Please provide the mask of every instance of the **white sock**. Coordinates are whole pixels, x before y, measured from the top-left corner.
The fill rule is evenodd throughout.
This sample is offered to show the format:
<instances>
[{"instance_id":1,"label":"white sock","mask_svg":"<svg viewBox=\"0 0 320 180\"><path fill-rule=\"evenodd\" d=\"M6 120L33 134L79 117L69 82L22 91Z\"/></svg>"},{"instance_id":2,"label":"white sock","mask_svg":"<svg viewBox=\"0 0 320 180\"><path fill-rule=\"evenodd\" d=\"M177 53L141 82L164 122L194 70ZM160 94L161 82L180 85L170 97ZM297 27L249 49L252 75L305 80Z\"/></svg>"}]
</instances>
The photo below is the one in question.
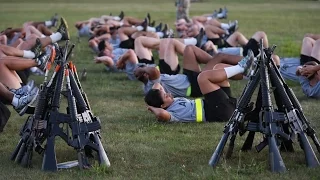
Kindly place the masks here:
<instances>
[{"instance_id":1,"label":"white sock","mask_svg":"<svg viewBox=\"0 0 320 180\"><path fill-rule=\"evenodd\" d=\"M197 39L195 38L188 38L184 39L184 44L187 45L196 45L197 43Z\"/></svg>"},{"instance_id":2,"label":"white sock","mask_svg":"<svg viewBox=\"0 0 320 180\"><path fill-rule=\"evenodd\" d=\"M207 20L209 20L213 19L210 15L209 17L208 15Z\"/></svg>"},{"instance_id":3,"label":"white sock","mask_svg":"<svg viewBox=\"0 0 320 180\"><path fill-rule=\"evenodd\" d=\"M14 107L18 106L18 104L19 100L16 96L15 94L11 103Z\"/></svg>"},{"instance_id":4,"label":"white sock","mask_svg":"<svg viewBox=\"0 0 320 180\"><path fill-rule=\"evenodd\" d=\"M113 20L120 21L122 19L118 16L114 16L113 19Z\"/></svg>"},{"instance_id":5,"label":"white sock","mask_svg":"<svg viewBox=\"0 0 320 180\"><path fill-rule=\"evenodd\" d=\"M139 31L142 31L144 28L142 26L138 26L135 28Z\"/></svg>"},{"instance_id":6,"label":"white sock","mask_svg":"<svg viewBox=\"0 0 320 180\"><path fill-rule=\"evenodd\" d=\"M23 50L23 57L26 58L31 59L35 58L35 56L34 52L33 52L29 50Z\"/></svg>"},{"instance_id":7,"label":"white sock","mask_svg":"<svg viewBox=\"0 0 320 180\"><path fill-rule=\"evenodd\" d=\"M122 25L124 24L122 20L119 24L120 26L124 26Z\"/></svg>"},{"instance_id":8,"label":"white sock","mask_svg":"<svg viewBox=\"0 0 320 180\"><path fill-rule=\"evenodd\" d=\"M221 28L226 30L230 28L230 25L225 23L221 23Z\"/></svg>"},{"instance_id":9,"label":"white sock","mask_svg":"<svg viewBox=\"0 0 320 180\"><path fill-rule=\"evenodd\" d=\"M225 72L226 72L227 78L228 78L232 77L236 75L244 72L244 68L240 67L242 66L237 65L233 66L224 68Z\"/></svg>"},{"instance_id":10,"label":"white sock","mask_svg":"<svg viewBox=\"0 0 320 180\"><path fill-rule=\"evenodd\" d=\"M162 32L156 32L156 34L160 37L158 38L162 38L164 35L164 33Z\"/></svg>"},{"instance_id":11,"label":"white sock","mask_svg":"<svg viewBox=\"0 0 320 180\"><path fill-rule=\"evenodd\" d=\"M52 21L45 21L45 26L50 27L53 25Z\"/></svg>"},{"instance_id":12,"label":"white sock","mask_svg":"<svg viewBox=\"0 0 320 180\"><path fill-rule=\"evenodd\" d=\"M40 37L42 38L47 37L43 34L42 33Z\"/></svg>"},{"instance_id":13,"label":"white sock","mask_svg":"<svg viewBox=\"0 0 320 180\"><path fill-rule=\"evenodd\" d=\"M147 31L150 32L156 32L156 29L153 27L147 26Z\"/></svg>"},{"instance_id":14,"label":"white sock","mask_svg":"<svg viewBox=\"0 0 320 180\"><path fill-rule=\"evenodd\" d=\"M60 32L55 32L57 33L54 33L48 37L52 38L51 39L53 44L54 43L58 41L61 40L62 36Z\"/></svg>"}]
</instances>

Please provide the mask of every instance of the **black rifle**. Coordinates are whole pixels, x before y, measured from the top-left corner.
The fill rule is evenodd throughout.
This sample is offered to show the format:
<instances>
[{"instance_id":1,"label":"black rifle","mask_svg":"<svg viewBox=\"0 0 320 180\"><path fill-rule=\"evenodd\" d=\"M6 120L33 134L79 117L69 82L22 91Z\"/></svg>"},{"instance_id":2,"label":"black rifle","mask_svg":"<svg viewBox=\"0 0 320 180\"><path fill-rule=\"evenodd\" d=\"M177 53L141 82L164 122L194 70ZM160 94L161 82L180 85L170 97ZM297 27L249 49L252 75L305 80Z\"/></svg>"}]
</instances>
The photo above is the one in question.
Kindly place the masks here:
<instances>
[{"instance_id":1,"label":"black rifle","mask_svg":"<svg viewBox=\"0 0 320 180\"><path fill-rule=\"evenodd\" d=\"M260 44L260 54L258 57L258 66L254 69L253 73L240 98L236 109L226 125L224 131L224 133L209 162L212 167L216 166L223 151L224 147L228 140L229 135L231 134L229 149L227 150L226 157L230 157L233 151L235 139L238 132L241 136L247 131L251 131L250 132L242 150L246 150L250 149L253 141L255 132L259 132L263 133L264 139L256 148L259 153L267 144L269 147L269 163L272 172L282 172L286 171L284 163L280 154L278 146L283 142L292 141L294 136L291 134L298 134L300 144L305 153L305 155L308 167L315 167L319 165L317 158L306 136L307 135L312 138L318 150L320 146L314 130L313 130L303 114L301 107L293 92L285 83L271 57L275 47L268 49L263 49L263 42L261 39ZM246 114L244 109L249 106L249 102L258 84L260 84L259 94L261 97L261 104L259 101L259 117L256 121L251 121L245 124L246 119L244 118ZM270 83L275 87L274 94L278 109L277 111L273 109L271 98L271 90ZM291 129L285 129L289 127Z\"/></svg>"},{"instance_id":2,"label":"black rifle","mask_svg":"<svg viewBox=\"0 0 320 180\"><path fill-rule=\"evenodd\" d=\"M67 61L73 49L74 45L69 49L69 45L67 40L64 50L58 47L57 57L55 62L57 66L49 82L47 82L47 72L37 100L37 104L33 115L28 118L20 133L21 139L11 157L11 159L21 163L24 167L30 167L31 163L33 149L43 156L42 170L51 171L55 171L59 168L69 167L78 165L81 169L91 167L87 157L92 157L92 151L97 152L99 163L102 165L110 166L109 160L100 140L100 130L101 126L99 118L93 115L89 107L87 98L82 94L86 94L78 88L81 87L80 82L75 80L74 73L75 66L70 63L68 65ZM57 164L55 149L55 136L60 136L65 142L76 150L78 154L78 163L70 162ZM61 94L65 95L68 101L67 114L59 112L60 104ZM62 91L64 79L66 79L66 92ZM47 144L43 145L44 141Z\"/></svg>"}]
</instances>

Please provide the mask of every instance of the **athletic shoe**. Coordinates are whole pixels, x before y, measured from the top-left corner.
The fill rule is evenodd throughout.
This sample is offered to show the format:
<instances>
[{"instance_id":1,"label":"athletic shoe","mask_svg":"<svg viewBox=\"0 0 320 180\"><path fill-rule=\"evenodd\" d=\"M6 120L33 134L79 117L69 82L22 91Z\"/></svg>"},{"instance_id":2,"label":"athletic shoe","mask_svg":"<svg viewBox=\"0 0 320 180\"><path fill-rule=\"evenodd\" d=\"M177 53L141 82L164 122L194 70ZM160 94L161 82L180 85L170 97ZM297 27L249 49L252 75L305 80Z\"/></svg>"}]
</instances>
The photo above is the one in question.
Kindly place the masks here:
<instances>
[{"instance_id":1,"label":"athletic shoe","mask_svg":"<svg viewBox=\"0 0 320 180\"><path fill-rule=\"evenodd\" d=\"M156 32L160 32L162 28L162 23L159 24L159 25L155 27L156 31Z\"/></svg>"},{"instance_id":2,"label":"athletic shoe","mask_svg":"<svg viewBox=\"0 0 320 180\"><path fill-rule=\"evenodd\" d=\"M196 36L195 37L197 41L197 42L196 46L200 48L204 34L205 33L203 28L201 28L198 35Z\"/></svg>"},{"instance_id":3,"label":"athletic shoe","mask_svg":"<svg viewBox=\"0 0 320 180\"><path fill-rule=\"evenodd\" d=\"M149 26L154 27L155 25L155 21L151 21L153 22L149 23Z\"/></svg>"},{"instance_id":4,"label":"athletic shoe","mask_svg":"<svg viewBox=\"0 0 320 180\"><path fill-rule=\"evenodd\" d=\"M250 77L251 73L251 72L254 68L255 67L254 58L254 54L252 50L250 49L249 49L246 57L242 58L238 63L238 65L244 69L243 75L249 77Z\"/></svg>"},{"instance_id":5,"label":"athletic shoe","mask_svg":"<svg viewBox=\"0 0 320 180\"><path fill-rule=\"evenodd\" d=\"M53 51L54 51L54 47L53 46L49 46L51 47L46 48L46 52L42 54L36 59L36 63L38 64L38 68L43 71L47 70L46 69L47 62L51 60L55 54Z\"/></svg>"},{"instance_id":6,"label":"athletic shoe","mask_svg":"<svg viewBox=\"0 0 320 180\"><path fill-rule=\"evenodd\" d=\"M39 38L37 38L36 41L35 45L29 50L31 51L35 54L35 58L38 58L40 55L42 51L42 46L41 42Z\"/></svg>"},{"instance_id":7,"label":"athletic shoe","mask_svg":"<svg viewBox=\"0 0 320 180\"><path fill-rule=\"evenodd\" d=\"M238 21L236 20L232 22L229 22L229 24L230 28L228 29L229 35L233 34L237 29L238 31L239 26L238 25Z\"/></svg>"},{"instance_id":8,"label":"athletic shoe","mask_svg":"<svg viewBox=\"0 0 320 180\"><path fill-rule=\"evenodd\" d=\"M150 23L151 21L151 17L149 13L147 13L147 18Z\"/></svg>"},{"instance_id":9,"label":"athletic shoe","mask_svg":"<svg viewBox=\"0 0 320 180\"><path fill-rule=\"evenodd\" d=\"M163 38L168 38L168 24L165 24L163 30L161 32L164 34Z\"/></svg>"},{"instance_id":10,"label":"athletic shoe","mask_svg":"<svg viewBox=\"0 0 320 180\"><path fill-rule=\"evenodd\" d=\"M15 95L16 98L18 98L18 105L13 108L18 112L18 113L21 117L24 114L27 109L29 105L33 104L37 97L39 90L40 89L36 87L32 89L32 90L25 94L19 97Z\"/></svg>"},{"instance_id":11,"label":"athletic shoe","mask_svg":"<svg viewBox=\"0 0 320 180\"><path fill-rule=\"evenodd\" d=\"M149 22L148 24L148 20L149 19L145 18L141 25L143 27L143 31L147 31L147 29Z\"/></svg>"},{"instance_id":12,"label":"athletic shoe","mask_svg":"<svg viewBox=\"0 0 320 180\"><path fill-rule=\"evenodd\" d=\"M124 12L122 10L119 15L120 19L120 22L124 17Z\"/></svg>"},{"instance_id":13,"label":"athletic shoe","mask_svg":"<svg viewBox=\"0 0 320 180\"><path fill-rule=\"evenodd\" d=\"M20 96L25 94L30 91L34 88L34 80L30 80L32 81L28 81L28 83L26 85L22 86L18 89L10 89L9 91L16 95L20 97Z\"/></svg>"},{"instance_id":14,"label":"athletic shoe","mask_svg":"<svg viewBox=\"0 0 320 180\"><path fill-rule=\"evenodd\" d=\"M55 27L56 27L59 20L58 19L58 15L56 12L55 15L51 18L52 26Z\"/></svg>"},{"instance_id":15,"label":"athletic shoe","mask_svg":"<svg viewBox=\"0 0 320 180\"><path fill-rule=\"evenodd\" d=\"M62 40L69 40L70 38L70 36L68 30L68 25L66 21L62 16L60 22L61 20L61 22L59 27L57 31L58 32L62 35L61 41Z\"/></svg>"}]
</instances>

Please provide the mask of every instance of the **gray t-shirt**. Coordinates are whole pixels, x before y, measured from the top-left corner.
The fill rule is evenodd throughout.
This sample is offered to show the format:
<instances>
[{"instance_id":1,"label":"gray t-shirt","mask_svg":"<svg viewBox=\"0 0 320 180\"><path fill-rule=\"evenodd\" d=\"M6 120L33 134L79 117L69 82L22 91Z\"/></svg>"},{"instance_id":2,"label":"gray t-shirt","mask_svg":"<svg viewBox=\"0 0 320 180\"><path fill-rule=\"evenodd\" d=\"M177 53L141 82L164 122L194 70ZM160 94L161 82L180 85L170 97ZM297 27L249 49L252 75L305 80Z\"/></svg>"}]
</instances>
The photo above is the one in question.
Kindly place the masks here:
<instances>
[{"instance_id":1,"label":"gray t-shirt","mask_svg":"<svg viewBox=\"0 0 320 180\"><path fill-rule=\"evenodd\" d=\"M186 98L174 98L174 102L166 109L169 113L171 115L170 120L170 122L196 122L196 107L195 100L191 100ZM205 121L205 114L203 106L202 109L202 120Z\"/></svg>"},{"instance_id":2,"label":"gray t-shirt","mask_svg":"<svg viewBox=\"0 0 320 180\"><path fill-rule=\"evenodd\" d=\"M159 79L158 79L151 81L149 80L144 86L144 93L147 94L147 93L152 87L155 83L160 83L164 89L166 93L171 93L173 97L186 97L187 90L190 85L190 83L187 76L183 74L170 75L166 74L161 74Z\"/></svg>"}]
</instances>

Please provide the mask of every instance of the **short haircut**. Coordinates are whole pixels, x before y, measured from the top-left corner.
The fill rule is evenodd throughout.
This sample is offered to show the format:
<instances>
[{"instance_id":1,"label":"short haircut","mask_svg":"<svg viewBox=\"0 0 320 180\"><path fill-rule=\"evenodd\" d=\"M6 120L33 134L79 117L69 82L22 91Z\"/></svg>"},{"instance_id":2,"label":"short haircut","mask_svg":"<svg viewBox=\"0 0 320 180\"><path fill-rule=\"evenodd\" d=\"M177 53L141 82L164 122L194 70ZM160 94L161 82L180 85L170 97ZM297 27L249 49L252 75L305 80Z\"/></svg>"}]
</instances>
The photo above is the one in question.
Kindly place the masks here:
<instances>
[{"instance_id":1,"label":"short haircut","mask_svg":"<svg viewBox=\"0 0 320 180\"><path fill-rule=\"evenodd\" d=\"M105 42L105 40L103 40L99 42L98 47L99 51L103 51L106 47Z\"/></svg>"},{"instance_id":2,"label":"short haircut","mask_svg":"<svg viewBox=\"0 0 320 180\"><path fill-rule=\"evenodd\" d=\"M150 89L146 95L144 99L146 103L150 106L157 107L157 108L161 108L161 105L164 103L160 93L160 90L158 89Z\"/></svg>"}]
</instances>

